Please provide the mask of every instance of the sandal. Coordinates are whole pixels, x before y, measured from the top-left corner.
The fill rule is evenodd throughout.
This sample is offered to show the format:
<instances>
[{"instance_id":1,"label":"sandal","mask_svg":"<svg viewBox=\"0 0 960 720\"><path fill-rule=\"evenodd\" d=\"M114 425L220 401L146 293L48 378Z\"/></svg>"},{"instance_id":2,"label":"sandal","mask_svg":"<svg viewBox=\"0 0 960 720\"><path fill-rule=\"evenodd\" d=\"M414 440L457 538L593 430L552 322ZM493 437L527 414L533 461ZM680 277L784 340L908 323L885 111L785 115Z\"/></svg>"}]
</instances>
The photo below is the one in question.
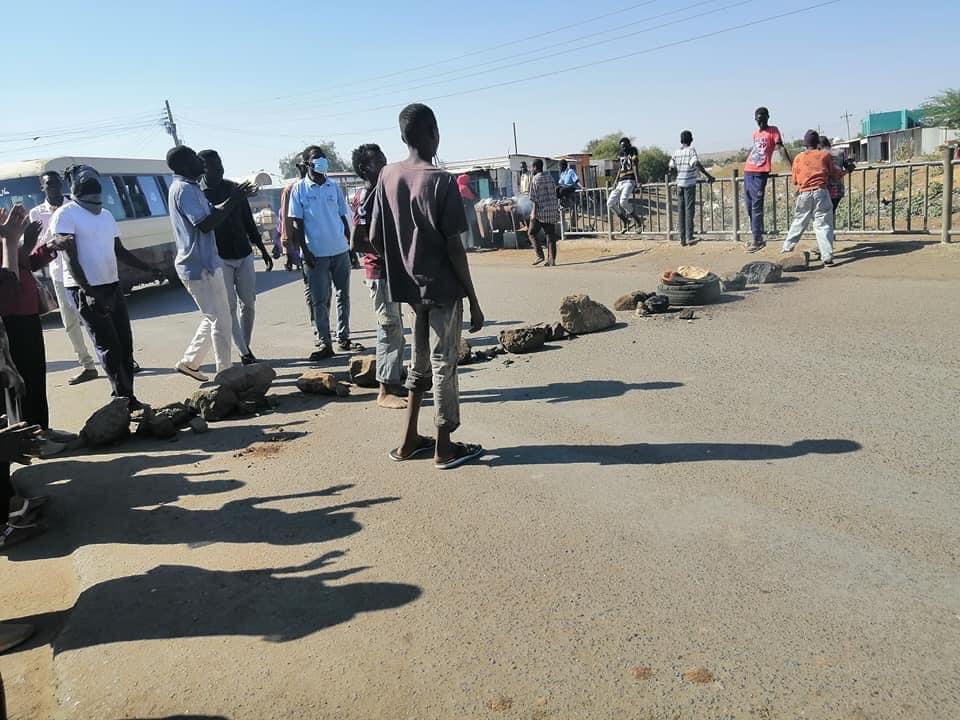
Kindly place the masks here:
<instances>
[{"instance_id":1,"label":"sandal","mask_svg":"<svg viewBox=\"0 0 960 720\"><path fill-rule=\"evenodd\" d=\"M405 456L400 455L400 448L396 448L389 451L389 457L396 462L401 462L409 460L419 455L427 453L433 453L436 446L436 441L432 438L420 436L418 439L418 445L412 452Z\"/></svg>"},{"instance_id":2,"label":"sandal","mask_svg":"<svg viewBox=\"0 0 960 720\"><path fill-rule=\"evenodd\" d=\"M445 461L435 463L436 468L442 470L454 469L483 455L485 451L482 445L462 443L452 443L456 453L453 457Z\"/></svg>"},{"instance_id":3,"label":"sandal","mask_svg":"<svg viewBox=\"0 0 960 720\"><path fill-rule=\"evenodd\" d=\"M37 496L29 498L23 498L23 502L18 510L9 512L8 520L21 520L28 516L36 513L40 508L46 504L48 496Z\"/></svg>"}]
</instances>

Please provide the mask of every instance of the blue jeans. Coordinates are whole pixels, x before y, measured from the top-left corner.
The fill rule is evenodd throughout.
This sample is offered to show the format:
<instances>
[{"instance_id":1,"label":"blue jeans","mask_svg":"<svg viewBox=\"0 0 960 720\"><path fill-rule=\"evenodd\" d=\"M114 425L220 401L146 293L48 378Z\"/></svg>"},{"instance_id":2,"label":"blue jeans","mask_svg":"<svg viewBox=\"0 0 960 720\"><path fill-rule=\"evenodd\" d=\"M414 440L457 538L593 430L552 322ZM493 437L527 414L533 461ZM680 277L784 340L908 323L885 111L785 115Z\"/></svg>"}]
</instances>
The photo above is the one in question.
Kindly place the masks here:
<instances>
[{"instance_id":1,"label":"blue jeans","mask_svg":"<svg viewBox=\"0 0 960 720\"><path fill-rule=\"evenodd\" d=\"M369 280L377 322L376 371L377 381L382 384L399 385L401 380L405 342L401 307L400 303L392 302L389 298L387 280Z\"/></svg>"},{"instance_id":2,"label":"blue jeans","mask_svg":"<svg viewBox=\"0 0 960 720\"><path fill-rule=\"evenodd\" d=\"M750 218L754 246L763 243L764 225L764 206L765 188L768 177L768 173L755 173L747 172L744 176L744 182L746 209Z\"/></svg>"},{"instance_id":3,"label":"blue jeans","mask_svg":"<svg viewBox=\"0 0 960 720\"><path fill-rule=\"evenodd\" d=\"M349 253L345 252L338 255L326 257L314 257L314 267L308 269L305 265L315 326L319 342L328 347L332 346L329 318L331 299L331 285L335 292L337 309L337 340L342 343L349 341L350 295L349 289L351 268Z\"/></svg>"}]
</instances>

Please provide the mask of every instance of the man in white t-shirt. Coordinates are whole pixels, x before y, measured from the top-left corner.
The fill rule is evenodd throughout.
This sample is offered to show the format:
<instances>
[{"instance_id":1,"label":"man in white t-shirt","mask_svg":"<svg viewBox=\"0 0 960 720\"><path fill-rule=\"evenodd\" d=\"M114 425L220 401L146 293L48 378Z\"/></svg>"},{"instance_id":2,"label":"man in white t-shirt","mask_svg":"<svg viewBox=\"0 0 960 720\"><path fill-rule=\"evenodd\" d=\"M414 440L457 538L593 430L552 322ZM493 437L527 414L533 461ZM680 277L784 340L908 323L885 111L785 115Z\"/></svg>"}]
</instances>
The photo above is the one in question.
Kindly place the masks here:
<instances>
[{"instance_id":1,"label":"man in white t-shirt","mask_svg":"<svg viewBox=\"0 0 960 720\"><path fill-rule=\"evenodd\" d=\"M59 253L50 264L49 269L64 329L77 356L82 372L68 379L68 384L74 385L93 380L99 377L93 356L88 349L79 314L63 285L63 269L65 258ZM52 238L50 219L56 210L64 204L65 200L62 190L62 180L58 172L48 171L41 176L40 183L45 198L43 202L30 210L29 215L30 222L41 222L40 244L45 244Z\"/></svg>"},{"instance_id":2,"label":"man in white t-shirt","mask_svg":"<svg viewBox=\"0 0 960 720\"><path fill-rule=\"evenodd\" d=\"M135 398L133 386L134 365L132 331L123 293L119 283L118 258L128 265L146 272L152 272L157 279L162 279L164 273L137 258L122 245L117 224L112 214L102 207L100 178L96 171L86 165L68 169L73 200L66 203L56 211L50 221L52 232L58 236L54 243L67 254L63 270L63 283L93 339L99 359L111 382L114 396L129 398L131 410L143 407Z\"/></svg>"}]
</instances>

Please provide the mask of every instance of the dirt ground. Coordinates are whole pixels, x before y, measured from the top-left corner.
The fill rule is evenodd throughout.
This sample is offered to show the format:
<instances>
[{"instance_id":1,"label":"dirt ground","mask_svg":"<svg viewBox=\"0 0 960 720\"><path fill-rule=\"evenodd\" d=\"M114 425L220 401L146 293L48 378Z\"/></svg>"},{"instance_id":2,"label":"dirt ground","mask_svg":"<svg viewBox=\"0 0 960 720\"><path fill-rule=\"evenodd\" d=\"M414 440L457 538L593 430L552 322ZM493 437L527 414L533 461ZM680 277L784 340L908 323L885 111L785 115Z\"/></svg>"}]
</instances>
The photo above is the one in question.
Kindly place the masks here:
<instances>
[{"instance_id":1,"label":"dirt ground","mask_svg":"<svg viewBox=\"0 0 960 720\"><path fill-rule=\"evenodd\" d=\"M16 472L25 490L52 495L49 533L0 557L2 617L37 623L36 638L0 659L11 718L345 718L937 718L960 716L960 585L956 433L960 339L954 330L960 305L960 248L917 240L840 242L837 267L790 275L786 281L726 296L692 321L618 313L618 327L529 354L462 368L463 440L485 444L489 458L454 473L440 474L428 461L394 464L385 455L399 435L401 414L374 407L374 391L357 389L345 401L304 397L293 386L311 346L300 280L295 275L261 273L255 350L278 369L275 413L214 424L205 436L183 432L174 443L135 440L105 453L59 457ZM531 268L528 250L473 254L470 258L490 326L472 340L485 348L502 328L555 318L563 294L584 291L609 306L623 292L652 289L661 270L681 264L703 265L723 274L757 258L728 243L702 243L686 250L660 242L561 242L558 268ZM148 287L130 298L139 360L138 395L154 405L184 398L197 384L170 371L198 319L181 289ZM70 388L64 381L74 370L62 330L51 322L45 333L53 424L73 431L108 397L104 380ZM359 274L353 274L354 337L371 347L375 324Z\"/></svg>"}]
</instances>

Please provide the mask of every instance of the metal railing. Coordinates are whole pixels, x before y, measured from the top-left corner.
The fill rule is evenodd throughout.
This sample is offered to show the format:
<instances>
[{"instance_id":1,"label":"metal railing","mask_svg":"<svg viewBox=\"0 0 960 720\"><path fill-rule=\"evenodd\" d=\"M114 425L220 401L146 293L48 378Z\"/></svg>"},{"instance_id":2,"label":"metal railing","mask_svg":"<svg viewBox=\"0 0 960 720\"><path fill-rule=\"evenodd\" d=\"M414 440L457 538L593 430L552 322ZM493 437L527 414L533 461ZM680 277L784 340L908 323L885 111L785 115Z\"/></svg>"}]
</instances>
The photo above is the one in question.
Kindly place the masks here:
<instances>
[{"instance_id":1,"label":"metal railing","mask_svg":"<svg viewBox=\"0 0 960 720\"><path fill-rule=\"evenodd\" d=\"M960 162L953 159L951 150L946 150L942 161L921 161L858 167L844 177L844 196L836 210L835 228L838 235L926 234L939 236L944 243L960 233ZM743 178L736 169L732 177L718 178L715 183L698 182L696 197L695 233L701 238L742 240L750 236L750 219L744 203ZM615 234L637 237L638 232L623 233L620 221L610 213L607 206L609 188L591 188L577 191L561 214L561 237L605 236L612 239ZM677 191L674 183L647 183L638 187L633 196L634 207L644 220L643 235L670 239L676 236ZM769 234L785 233L791 222L796 192L789 174L771 174L767 182L764 207L765 231Z\"/></svg>"}]
</instances>

